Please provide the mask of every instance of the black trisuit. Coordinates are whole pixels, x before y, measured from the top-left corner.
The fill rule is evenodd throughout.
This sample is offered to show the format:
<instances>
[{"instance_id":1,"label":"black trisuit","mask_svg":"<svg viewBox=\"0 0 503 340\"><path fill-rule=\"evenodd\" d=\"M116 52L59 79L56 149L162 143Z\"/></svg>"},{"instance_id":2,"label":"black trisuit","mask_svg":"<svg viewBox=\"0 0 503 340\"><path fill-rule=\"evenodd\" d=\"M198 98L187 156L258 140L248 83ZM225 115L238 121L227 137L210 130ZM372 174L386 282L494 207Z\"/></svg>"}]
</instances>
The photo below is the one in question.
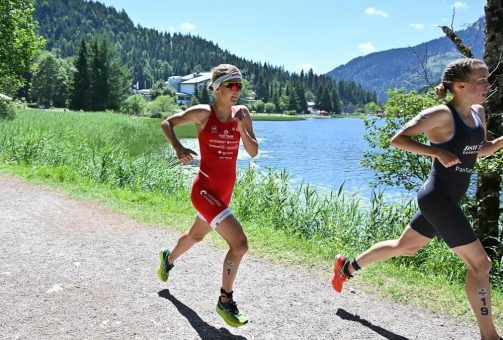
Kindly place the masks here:
<instances>
[{"instance_id":1,"label":"black trisuit","mask_svg":"<svg viewBox=\"0 0 503 340\"><path fill-rule=\"evenodd\" d=\"M477 238L470 224L459 205L460 200L466 193L477 157L484 140L484 129L477 113L472 108L472 115L476 123L475 127L467 126L453 107L448 105L454 121L454 133L450 140L439 144L431 143L429 144L449 151L458 157L461 162L446 169L435 157L429 177L419 190L417 196L419 210L412 218L410 226L419 233L430 238L439 235L451 248L468 244L476 240Z\"/></svg>"}]
</instances>

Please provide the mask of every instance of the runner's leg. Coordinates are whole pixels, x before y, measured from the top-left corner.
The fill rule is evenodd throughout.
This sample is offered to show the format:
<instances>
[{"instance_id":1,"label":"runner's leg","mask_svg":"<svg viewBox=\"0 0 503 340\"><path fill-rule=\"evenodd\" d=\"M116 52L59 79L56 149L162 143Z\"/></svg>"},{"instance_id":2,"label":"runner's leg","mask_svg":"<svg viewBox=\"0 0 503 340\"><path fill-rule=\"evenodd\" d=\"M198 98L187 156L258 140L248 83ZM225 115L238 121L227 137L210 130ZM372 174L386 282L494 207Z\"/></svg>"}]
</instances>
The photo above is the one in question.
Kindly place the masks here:
<instances>
[{"instance_id":1,"label":"runner's leg","mask_svg":"<svg viewBox=\"0 0 503 340\"><path fill-rule=\"evenodd\" d=\"M216 230L226 241L230 247L225 258L223 266L222 287L226 292L231 292L233 289L233 283L235 279L240 262L248 250L248 244L246 236L241 225L233 215L230 215L216 226Z\"/></svg>"},{"instance_id":2,"label":"runner's leg","mask_svg":"<svg viewBox=\"0 0 503 340\"><path fill-rule=\"evenodd\" d=\"M173 264L174 261L193 246L196 243L201 241L212 229L210 225L203 220L197 215L196 218L191 228L180 237L176 245L173 249L168 259L169 264Z\"/></svg>"},{"instance_id":3,"label":"runner's leg","mask_svg":"<svg viewBox=\"0 0 503 340\"><path fill-rule=\"evenodd\" d=\"M363 267L373 263L383 261L395 256L412 256L432 239L423 235L413 229L408 225L398 239L383 241L377 243L361 254L356 257L356 261L360 267ZM355 270L352 265L349 265L349 272L352 274Z\"/></svg>"},{"instance_id":4,"label":"runner's leg","mask_svg":"<svg viewBox=\"0 0 503 340\"><path fill-rule=\"evenodd\" d=\"M469 244L452 248L456 254L465 264L467 268L467 272L465 282L465 289L469 301L477 319L482 340L498 340L499 338L492 319L491 306L491 289L489 281L489 273L491 269L491 262L479 240Z\"/></svg>"}]
</instances>

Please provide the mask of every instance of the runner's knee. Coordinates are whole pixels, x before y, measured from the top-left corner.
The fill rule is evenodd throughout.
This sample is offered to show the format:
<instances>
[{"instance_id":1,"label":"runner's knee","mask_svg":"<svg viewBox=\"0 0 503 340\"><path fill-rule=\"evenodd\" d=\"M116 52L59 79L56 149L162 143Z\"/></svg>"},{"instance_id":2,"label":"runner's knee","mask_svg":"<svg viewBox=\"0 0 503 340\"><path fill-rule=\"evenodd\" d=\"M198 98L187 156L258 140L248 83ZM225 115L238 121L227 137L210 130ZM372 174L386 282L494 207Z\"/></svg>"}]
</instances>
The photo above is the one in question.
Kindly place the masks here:
<instances>
[{"instance_id":1,"label":"runner's knee","mask_svg":"<svg viewBox=\"0 0 503 340\"><path fill-rule=\"evenodd\" d=\"M401 239L397 239L395 244L395 248L397 252L400 256L414 256L421 248L421 246L402 241Z\"/></svg>"},{"instance_id":2,"label":"runner's knee","mask_svg":"<svg viewBox=\"0 0 503 340\"><path fill-rule=\"evenodd\" d=\"M203 240L206 234L199 233L195 232L189 231L187 236L193 241L195 242L199 242Z\"/></svg>"},{"instance_id":3,"label":"runner's knee","mask_svg":"<svg viewBox=\"0 0 503 340\"><path fill-rule=\"evenodd\" d=\"M475 275L479 275L483 276L488 275L492 268L492 263L489 257L485 256L480 259L481 260L471 261L467 263L466 262L467 270L469 271L475 274Z\"/></svg>"},{"instance_id":4,"label":"runner's knee","mask_svg":"<svg viewBox=\"0 0 503 340\"><path fill-rule=\"evenodd\" d=\"M245 236L241 238L240 239L230 243L230 248L235 254L239 255L243 255L247 253L248 249L248 241L246 236Z\"/></svg>"}]
</instances>

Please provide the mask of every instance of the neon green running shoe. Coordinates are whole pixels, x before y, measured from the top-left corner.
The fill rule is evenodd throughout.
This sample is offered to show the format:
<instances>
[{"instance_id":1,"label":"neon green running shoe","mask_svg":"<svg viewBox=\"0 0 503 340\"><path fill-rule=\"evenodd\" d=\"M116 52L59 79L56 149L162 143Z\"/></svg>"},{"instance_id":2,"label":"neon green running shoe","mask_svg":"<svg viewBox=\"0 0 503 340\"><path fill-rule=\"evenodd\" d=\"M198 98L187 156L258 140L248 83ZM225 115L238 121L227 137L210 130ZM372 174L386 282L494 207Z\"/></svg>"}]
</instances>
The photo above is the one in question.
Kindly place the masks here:
<instances>
[{"instance_id":1,"label":"neon green running shoe","mask_svg":"<svg viewBox=\"0 0 503 340\"><path fill-rule=\"evenodd\" d=\"M170 252L168 248L165 248L161 249L159 254L160 258L160 264L158 269L157 270L157 274L160 280L164 282L168 281L169 275L169 271L175 266L172 264L168 264L166 260L169 256Z\"/></svg>"},{"instance_id":2,"label":"neon green running shoe","mask_svg":"<svg viewBox=\"0 0 503 340\"><path fill-rule=\"evenodd\" d=\"M216 309L216 312L220 315L229 326L235 327L239 327L245 325L249 320L242 314L238 311L237 305L235 301L231 299L228 302L222 303L219 297L218 302Z\"/></svg>"}]
</instances>

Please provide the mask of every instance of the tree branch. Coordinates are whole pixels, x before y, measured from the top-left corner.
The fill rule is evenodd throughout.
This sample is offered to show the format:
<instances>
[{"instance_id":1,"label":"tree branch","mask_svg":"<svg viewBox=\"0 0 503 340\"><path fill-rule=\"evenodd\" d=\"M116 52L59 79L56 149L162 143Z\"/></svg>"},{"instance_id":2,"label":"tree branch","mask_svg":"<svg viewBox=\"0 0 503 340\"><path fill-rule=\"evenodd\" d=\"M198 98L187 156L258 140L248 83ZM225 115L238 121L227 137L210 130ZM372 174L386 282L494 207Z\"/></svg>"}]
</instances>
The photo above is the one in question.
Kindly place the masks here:
<instances>
[{"instance_id":1,"label":"tree branch","mask_svg":"<svg viewBox=\"0 0 503 340\"><path fill-rule=\"evenodd\" d=\"M452 29L446 26L440 26L442 30L446 35L455 45L458 51L468 58L472 58L474 57L472 52L470 48L466 46L463 42Z\"/></svg>"}]
</instances>

